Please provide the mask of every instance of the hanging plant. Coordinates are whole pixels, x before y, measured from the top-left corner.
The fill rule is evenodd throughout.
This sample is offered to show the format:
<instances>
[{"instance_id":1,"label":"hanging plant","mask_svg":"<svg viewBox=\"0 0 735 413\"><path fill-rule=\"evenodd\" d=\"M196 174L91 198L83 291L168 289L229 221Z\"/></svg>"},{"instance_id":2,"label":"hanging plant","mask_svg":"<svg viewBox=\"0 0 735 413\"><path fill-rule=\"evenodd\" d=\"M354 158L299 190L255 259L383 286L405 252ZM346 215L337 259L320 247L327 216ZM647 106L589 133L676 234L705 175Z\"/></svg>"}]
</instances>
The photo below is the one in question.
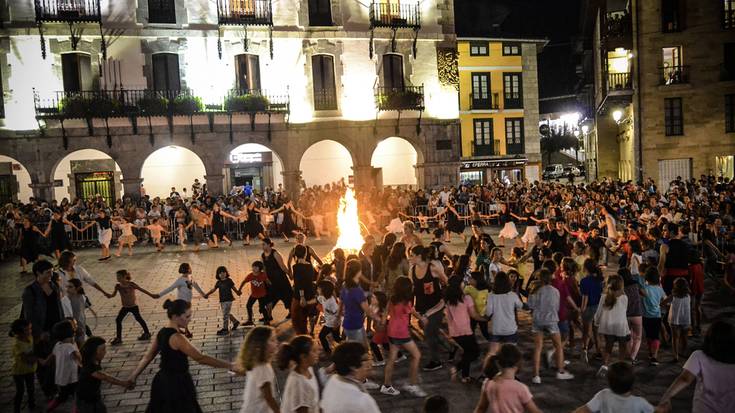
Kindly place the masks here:
<instances>
[{"instance_id":1,"label":"hanging plant","mask_svg":"<svg viewBox=\"0 0 735 413\"><path fill-rule=\"evenodd\" d=\"M174 114L181 115L193 115L194 113L202 111L204 106L203 105L201 98L193 96L177 96L172 103L172 109Z\"/></svg>"},{"instance_id":2,"label":"hanging plant","mask_svg":"<svg viewBox=\"0 0 735 413\"><path fill-rule=\"evenodd\" d=\"M168 111L169 102L166 98L162 97L154 96L148 96L141 99L137 102L137 106L139 111L141 115L152 116L160 116L165 115Z\"/></svg>"},{"instance_id":3,"label":"hanging plant","mask_svg":"<svg viewBox=\"0 0 735 413\"><path fill-rule=\"evenodd\" d=\"M249 94L247 95L231 96L226 99L224 105L225 112L263 112L269 107L270 103L266 96Z\"/></svg>"}]
</instances>

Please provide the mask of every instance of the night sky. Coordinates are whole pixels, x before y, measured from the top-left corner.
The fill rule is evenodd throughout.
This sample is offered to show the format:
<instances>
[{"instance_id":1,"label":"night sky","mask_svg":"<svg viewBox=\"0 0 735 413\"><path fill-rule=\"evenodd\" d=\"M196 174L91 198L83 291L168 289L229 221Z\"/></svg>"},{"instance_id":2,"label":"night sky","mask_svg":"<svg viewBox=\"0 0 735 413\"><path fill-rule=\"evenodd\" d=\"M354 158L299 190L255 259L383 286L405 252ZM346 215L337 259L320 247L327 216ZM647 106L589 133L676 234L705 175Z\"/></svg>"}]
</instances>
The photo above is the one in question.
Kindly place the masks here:
<instances>
[{"instance_id":1,"label":"night sky","mask_svg":"<svg viewBox=\"0 0 735 413\"><path fill-rule=\"evenodd\" d=\"M541 98L546 97L573 94L577 79L575 73L574 40L580 31L579 16L581 2L591 0L454 0L455 8L456 31L459 37L492 37L549 39L549 43L539 57L539 93Z\"/></svg>"}]
</instances>

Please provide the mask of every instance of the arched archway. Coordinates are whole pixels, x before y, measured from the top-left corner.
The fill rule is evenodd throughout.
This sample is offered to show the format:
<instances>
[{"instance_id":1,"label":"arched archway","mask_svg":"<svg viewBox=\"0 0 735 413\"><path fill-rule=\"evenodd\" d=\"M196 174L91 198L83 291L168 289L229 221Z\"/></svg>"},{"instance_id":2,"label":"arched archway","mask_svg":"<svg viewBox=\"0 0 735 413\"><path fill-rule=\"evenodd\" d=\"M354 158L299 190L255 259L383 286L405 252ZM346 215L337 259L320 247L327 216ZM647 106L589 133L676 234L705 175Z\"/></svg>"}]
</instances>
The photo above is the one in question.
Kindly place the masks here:
<instances>
[{"instance_id":1,"label":"arched archway","mask_svg":"<svg viewBox=\"0 0 735 413\"><path fill-rule=\"evenodd\" d=\"M198 155L189 149L179 146L171 145L152 152L145 160L142 166L140 176L143 180L145 191L151 198L157 197L168 197L173 186L183 197L185 187L187 196L191 196L191 186L196 178L204 185L206 172L204 163Z\"/></svg>"},{"instance_id":2,"label":"arched archway","mask_svg":"<svg viewBox=\"0 0 735 413\"><path fill-rule=\"evenodd\" d=\"M346 184L348 181L348 177L353 174L353 164L352 155L348 149L340 143L332 140L323 140L315 143L308 148L303 154L300 161L299 168L302 173L302 178L307 186L322 185L335 182L343 178Z\"/></svg>"},{"instance_id":3,"label":"arched archway","mask_svg":"<svg viewBox=\"0 0 735 413\"><path fill-rule=\"evenodd\" d=\"M64 198L71 200L79 198L86 199L99 195L103 197L108 205L112 205L116 199L120 199L123 195L123 188L121 183L122 175L121 168L114 159L104 152L94 149L81 149L68 154L54 165L52 176L54 181L61 181L61 186L53 187L54 199L60 201Z\"/></svg>"},{"instance_id":4,"label":"arched archway","mask_svg":"<svg viewBox=\"0 0 735 413\"><path fill-rule=\"evenodd\" d=\"M28 171L24 165L13 158L4 155L0 155L0 205L13 199L15 199L26 204L33 195L32 190L29 186L31 183L31 177Z\"/></svg>"},{"instance_id":5,"label":"arched archway","mask_svg":"<svg viewBox=\"0 0 735 413\"><path fill-rule=\"evenodd\" d=\"M267 187L276 188L284 183L282 173L284 169L284 163L278 154L266 146L255 143L247 143L238 146L230 151L225 162L224 178L225 182L225 188L228 189L234 186L241 186L249 182L254 189L261 192Z\"/></svg>"},{"instance_id":6,"label":"arched archway","mask_svg":"<svg viewBox=\"0 0 735 413\"><path fill-rule=\"evenodd\" d=\"M419 154L411 143L405 139L398 137L390 137L379 142L372 154L371 162L371 166L375 168L380 168L382 173L382 185L411 185L416 186L418 182L415 167L419 160ZM381 182L376 182L376 184L380 184Z\"/></svg>"}]
</instances>

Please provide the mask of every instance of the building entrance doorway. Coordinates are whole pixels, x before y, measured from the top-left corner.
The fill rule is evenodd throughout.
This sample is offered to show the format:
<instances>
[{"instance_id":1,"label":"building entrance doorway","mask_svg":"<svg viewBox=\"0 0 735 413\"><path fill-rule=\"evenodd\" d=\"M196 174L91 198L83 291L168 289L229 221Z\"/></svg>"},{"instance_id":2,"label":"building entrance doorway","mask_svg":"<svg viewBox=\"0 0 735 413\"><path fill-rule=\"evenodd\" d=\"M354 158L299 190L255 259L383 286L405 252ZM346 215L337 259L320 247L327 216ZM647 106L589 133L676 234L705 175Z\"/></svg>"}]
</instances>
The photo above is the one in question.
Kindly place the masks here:
<instances>
[{"instance_id":1,"label":"building entrance doorway","mask_svg":"<svg viewBox=\"0 0 735 413\"><path fill-rule=\"evenodd\" d=\"M100 172L82 173L78 173L74 174L75 179L76 195L77 199L81 199L86 200L100 196L104 199L106 206L113 206L115 201L115 190L114 175L112 171L98 171Z\"/></svg>"}]
</instances>

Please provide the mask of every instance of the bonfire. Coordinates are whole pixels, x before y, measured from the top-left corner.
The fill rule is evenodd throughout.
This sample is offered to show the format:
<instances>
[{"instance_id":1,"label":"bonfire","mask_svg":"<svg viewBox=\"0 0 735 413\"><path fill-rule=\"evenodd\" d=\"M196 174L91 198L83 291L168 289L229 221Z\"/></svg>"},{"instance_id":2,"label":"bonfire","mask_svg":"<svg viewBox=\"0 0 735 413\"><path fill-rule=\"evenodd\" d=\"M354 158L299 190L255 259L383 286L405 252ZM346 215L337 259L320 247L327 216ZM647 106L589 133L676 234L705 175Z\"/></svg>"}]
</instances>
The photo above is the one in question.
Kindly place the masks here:
<instances>
[{"instance_id":1,"label":"bonfire","mask_svg":"<svg viewBox=\"0 0 735 413\"><path fill-rule=\"evenodd\" d=\"M338 238L334 247L325 258L325 262L331 262L333 258L333 250L339 248L345 252L345 256L352 254L358 254L364 242L361 232L361 227L358 215L358 209L357 202L353 189L348 187L340 200L337 212L337 224Z\"/></svg>"}]
</instances>

